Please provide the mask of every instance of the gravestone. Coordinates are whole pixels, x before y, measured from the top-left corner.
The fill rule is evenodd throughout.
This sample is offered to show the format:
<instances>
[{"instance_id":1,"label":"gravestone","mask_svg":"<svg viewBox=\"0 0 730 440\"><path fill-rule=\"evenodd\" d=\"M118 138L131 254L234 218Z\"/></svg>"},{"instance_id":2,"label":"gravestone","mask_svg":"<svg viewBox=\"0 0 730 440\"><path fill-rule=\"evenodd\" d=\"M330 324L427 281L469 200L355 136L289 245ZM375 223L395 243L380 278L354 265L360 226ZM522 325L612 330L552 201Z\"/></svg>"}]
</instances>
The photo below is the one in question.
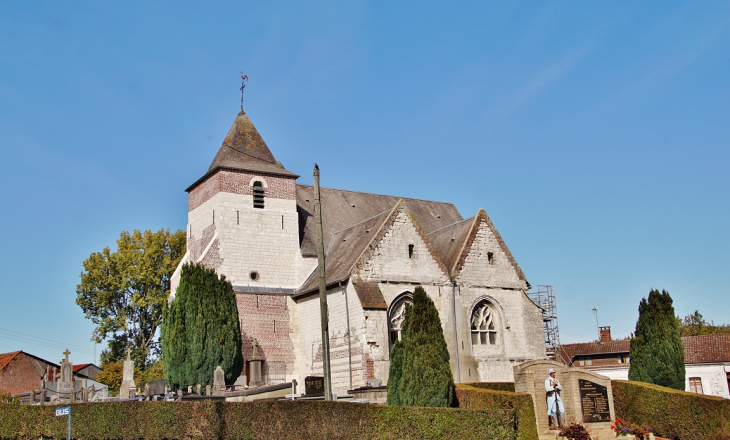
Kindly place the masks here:
<instances>
[{"instance_id":1,"label":"gravestone","mask_svg":"<svg viewBox=\"0 0 730 440\"><path fill-rule=\"evenodd\" d=\"M130 357L130 349L128 346L127 351L127 358L123 364L123 380L120 387L119 398L124 399L132 398L136 397L136 386L134 380L134 364Z\"/></svg>"},{"instance_id":2,"label":"gravestone","mask_svg":"<svg viewBox=\"0 0 730 440\"><path fill-rule=\"evenodd\" d=\"M59 399L70 401L74 400L73 366L71 362L68 361L68 356L71 352L67 349L63 354L65 355L65 359L61 361L61 370L58 381L57 391L59 394Z\"/></svg>"},{"instance_id":3,"label":"gravestone","mask_svg":"<svg viewBox=\"0 0 730 440\"><path fill-rule=\"evenodd\" d=\"M594 440L612 439L616 436L610 428L611 421L615 419L611 382L609 378L584 369L569 367L559 362L548 360L534 360L514 366L515 392L531 394L535 409L538 432L541 436L555 435L556 431L549 431L545 385L545 381L548 377L548 371L552 368L556 370L556 377L560 382L563 388L560 394L565 407L565 424L579 423L585 426Z\"/></svg>"},{"instance_id":4,"label":"gravestone","mask_svg":"<svg viewBox=\"0 0 730 440\"><path fill-rule=\"evenodd\" d=\"M324 377L316 376L307 376L305 379L305 393L307 397L311 397L324 396Z\"/></svg>"},{"instance_id":5,"label":"gravestone","mask_svg":"<svg viewBox=\"0 0 730 440\"><path fill-rule=\"evenodd\" d=\"M259 356L258 351L259 344L255 338L253 344L253 352L251 357L249 361L249 366L250 380L249 385L253 387L264 385L263 376L263 358Z\"/></svg>"},{"instance_id":6,"label":"gravestone","mask_svg":"<svg viewBox=\"0 0 730 440\"><path fill-rule=\"evenodd\" d=\"M213 395L222 395L225 391L225 374L221 367L222 366L217 366L214 372L213 391Z\"/></svg>"},{"instance_id":7,"label":"gravestone","mask_svg":"<svg viewBox=\"0 0 730 440\"><path fill-rule=\"evenodd\" d=\"M149 396L159 395L163 395L166 393L165 380L161 378L161 380L152 381L147 384L149 387L149 391L148 389Z\"/></svg>"}]
</instances>

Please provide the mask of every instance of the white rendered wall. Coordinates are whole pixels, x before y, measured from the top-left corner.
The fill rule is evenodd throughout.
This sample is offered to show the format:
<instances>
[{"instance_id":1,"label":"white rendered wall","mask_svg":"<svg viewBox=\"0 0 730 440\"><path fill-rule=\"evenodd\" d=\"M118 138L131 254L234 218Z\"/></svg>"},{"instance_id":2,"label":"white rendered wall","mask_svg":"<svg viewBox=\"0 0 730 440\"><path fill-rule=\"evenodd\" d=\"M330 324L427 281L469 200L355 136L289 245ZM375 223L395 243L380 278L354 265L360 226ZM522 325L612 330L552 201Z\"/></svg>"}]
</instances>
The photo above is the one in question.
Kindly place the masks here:
<instances>
[{"instance_id":1,"label":"white rendered wall","mask_svg":"<svg viewBox=\"0 0 730 440\"><path fill-rule=\"evenodd\" d=\"M189 213L188 232L192 240L199 240L211 235L211 229L218 233L220 261L216 268L218 272L224 274L236 286L242 285L293 288L299 286L300 282L297 267L300 257L298 242L298 219L295 200L265 198L265 209L253 209L253 196L223 192L219 192ZM249 274L255 270L259 276L259 280L252 280Z\"/></svg>"}]
</instances>

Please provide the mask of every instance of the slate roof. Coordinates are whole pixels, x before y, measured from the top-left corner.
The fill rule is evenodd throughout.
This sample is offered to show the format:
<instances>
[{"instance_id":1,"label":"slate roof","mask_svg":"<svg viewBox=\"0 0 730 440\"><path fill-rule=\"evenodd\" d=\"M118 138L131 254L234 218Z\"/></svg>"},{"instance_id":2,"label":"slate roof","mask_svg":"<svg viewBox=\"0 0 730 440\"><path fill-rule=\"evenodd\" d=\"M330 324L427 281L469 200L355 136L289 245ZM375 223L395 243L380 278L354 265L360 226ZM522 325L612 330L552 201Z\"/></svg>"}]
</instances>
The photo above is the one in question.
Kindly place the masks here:
<instances>
[{"instance_id":1,"label":"slate roof","mask_svg":"<svg viewBox=\"0 0 730 440\"><path fill-rule=\"evenodd\" d=\"M448 270L450 275L454 275L453 269L460 256L474 223L474 217L472 217L442 228L427 235L428 240L430 241Z\"/></svg>"},{"instance_id":2,"label":"slate roof","mask_svg":"<svg viewBox=\"0 0 730 440\"><path fill-rule=\"evenodd\" d=\"M451 203L429 201L368 193L327 188L320 188L324 244L326 250L333 233L342 231L394 208L399 200L403 200L422 229L426 234L463 220L455 206ZM314 186L297 184L297 208L299 216L300 238L300 245L302 256L316 256L316 226L314 216Z\"/></svg>"},{"instance_id":3,"label":"slate roof","mask_svg":"<svg viewBox=\"0 0 730 440\"><path fill-rule=\"evenodd\" d=\"M693 364L723 362L730 362L730 334L713 334L709 335L681 337L685 350L685 364ZM565 344L561 347L563 355L568 359L572 360L577 356L585 356L601 354L625 353L629 354L630 344L630 340L615 340L605 343L594 342L588 343Z\"/></svg>"},{"instance_id":4,"label":"slate roof","mask_svg":"<svg viewBox=\"0 0 730 440\"><path fill-rule=\"evenodd\" d=\"M220 169L240 171L248 171L272 175L292 177L299 177L287 170L276 160L263 139L244 111L240 111L236 117L227 135L206 174L189 187L186 191L190 191L199 184Z\"/></svg>"},{"instance_id":5,"label":"slate roof","mask_svg":"<svg viewBox=\"0 0 730 440\"><path fill-rule=\"evenodd\" d=\"M371 281L368 282L364 281L355 281L353 285L357 294L363 309L380 310L387 310L387 304L377 282Z\"/></svg>"},{"instance_id":6,"label":"slate roof","mask_svg":"<svg viewBox=\"0 0 730 440\"><path fill-rule=\"evenodd\" d=\"M333 234L326 250L325 268L326 282L328 286L345 280L349 277L354 265L367 247L383 226L395 208L394 209L383 212L351 227ZM299 293L308 293L319 286L318 272L316 268L309 277L299 289Z\"/></svg>"},{"instance_id":7,"label":"slate roof","mask_svg":"<svg viewBox=\"0 0 730 440\"><path fill-rule=\"evenodd\" d=\"M529 285L524 274L484 209L480 209L476 216L434 232L427 236L448 269L450 276L456 276L460 272L473 244L480 225L484 222L494 235L496 240L520 279Z\"/></svg>"}]
</instances>

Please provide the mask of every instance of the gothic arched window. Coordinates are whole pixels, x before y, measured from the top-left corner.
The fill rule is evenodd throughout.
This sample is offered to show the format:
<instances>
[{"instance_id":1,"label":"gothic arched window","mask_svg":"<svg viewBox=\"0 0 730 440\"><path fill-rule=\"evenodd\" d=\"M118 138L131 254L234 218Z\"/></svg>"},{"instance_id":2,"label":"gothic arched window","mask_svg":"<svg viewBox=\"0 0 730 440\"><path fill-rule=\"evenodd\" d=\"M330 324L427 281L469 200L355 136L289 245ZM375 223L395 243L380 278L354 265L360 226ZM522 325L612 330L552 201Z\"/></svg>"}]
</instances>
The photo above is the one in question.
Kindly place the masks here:
<instances>
[{"instance_id":1,"label":"gothic arched window","mask_svg":"<svg viewBox=\"0 0 730 440\"><path fill-rule=\"evenodd\" d=\"M473 345L497 345L497 329L495 319L495 312L494 310L487 301L481 301L473 310L471 318L471 336Z\"/></svg>"},{"instance_id":2,"label":"gothic arched window","mask_svg":"<svg viewBox=\"0 0 730 440\"><path fill-rule=\"evenodd\" d=\"M405 316L406 306L413 304L412 295L410 292L406 292L399 297L391 304L388 315L389 338L390 342L390 349L396 341L401 340L402 328Z\"/></svg>"}]
</instances>

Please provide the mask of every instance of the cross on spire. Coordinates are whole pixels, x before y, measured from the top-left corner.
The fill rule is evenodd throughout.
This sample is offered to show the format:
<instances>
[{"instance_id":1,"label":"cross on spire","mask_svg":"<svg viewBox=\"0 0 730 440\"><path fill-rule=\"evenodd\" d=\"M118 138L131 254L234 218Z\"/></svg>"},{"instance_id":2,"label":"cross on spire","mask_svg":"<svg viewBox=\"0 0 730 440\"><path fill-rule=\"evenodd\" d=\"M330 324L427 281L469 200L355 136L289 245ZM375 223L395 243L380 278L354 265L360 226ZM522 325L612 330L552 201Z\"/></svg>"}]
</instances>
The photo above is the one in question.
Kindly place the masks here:
<instances>
[{"instance_id":1,"label":"cross on spire","mask_svg":"<svg viewBox=\"0 0 730 440\"><path fill-rule=\"evenodd\" d=\"M244 91L246 84L244 84L248 81L248 77L241 72L242 84L241 89L240 87L241 93L241 110L243 110L243 101Z\"/></svg>"},{"instance_id":2,"label":"cross on spire","mask_svg":"<svg viewBox=\"0 0 730 440\"><path fill-rule=\"evenodd\" d=\"M67 348L63 353L65 356L65 362L68 363L69 361L69 354L71 353Z\"/></svg>"},{"instance_id":3,"label":"cross on spire","mask_svg":"<svg viewBox=\"0 0 730 440\"><path fill-rule=\"evenodd\" d=\"M128 345L126 350L127 352L127 360L130 360L130 357L131 349Z\"/></svg>"}]
</instances>

